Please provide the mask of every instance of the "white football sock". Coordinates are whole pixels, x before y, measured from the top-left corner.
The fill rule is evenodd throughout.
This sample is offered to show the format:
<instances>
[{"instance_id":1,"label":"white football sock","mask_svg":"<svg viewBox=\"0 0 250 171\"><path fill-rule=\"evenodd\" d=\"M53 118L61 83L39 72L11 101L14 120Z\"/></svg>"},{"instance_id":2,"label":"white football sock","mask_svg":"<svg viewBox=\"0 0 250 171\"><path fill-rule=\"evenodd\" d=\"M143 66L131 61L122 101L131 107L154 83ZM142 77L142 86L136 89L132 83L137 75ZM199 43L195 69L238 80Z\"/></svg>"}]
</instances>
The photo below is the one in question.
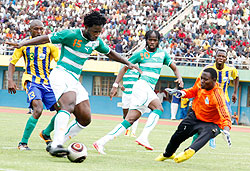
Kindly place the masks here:
<instances>
[{"instance_id":1,"label":"white football sock","mask_svg":"<svg viewBox=\"0 0 250 171\"><path fill-rule=\"evenodd\" d=\"M147 120L146 124L140 136L139 135L139 139L141 139L148 140L148 136L149 134L153 129L156 125L159 119L159 115L153 112L149 115L149 116Z\"/></svg>"},{"instance_id":2,"label":"white football sock","mask_svg":"<svg viewBox=\"0 0 250 171\"><path fill-rule=\"evenodd\" d=\"M134 134L135 134L138 126L139 119L138 119L132 124L131 129L131 133Z\"/></svg>"},{"instance_id":3,"label":"white football sock","mask_svg":"<svg viewBox=\"0 0 250 171\"><path fill-rule=\"evenodd\" d=\"M113 130L103 137L97 141L99 144L105 145L107 142L112 140L121 134L127 129L125 128L121 123L117 125Z\"/></svg>"},{"instance_id":4,"label":"white football sock","mask_svg":"<svg viewBox=\"0 0 250 171\"><path fill-rule=\"evenodd\" d=\"M54 139L51 145L52 149L53 148L57 147L57 145L63 145L64 139L65 134L67 130L67 125L69 121L70 115L70 113L69 112L64 110L60 110L57 115L55 119L54 130L55 131L54 135Z\"/></svg>"},{"instance_id":5,"label":"white football sock","mask_svg":"<svg viewBox=\"0 0 250 171\"><path fill-rule=\"evenodd\" d=\"M178 103L171 103L171 119L176 119L176 115L178 110Z\"/></svg>"},{"instance_id":6,"label":"white football sock","mask_svg":"<svg viewBox=\"0 0 250 171\"><path fill-rule=\"evenodd\" d=\"M67 132L66 133L64 137L64 141L63 144L70 139L77 135L81 130L85 128L85 127L81 125L75 120L73 120L68 126Z\"/></svg>"}]
</instances>

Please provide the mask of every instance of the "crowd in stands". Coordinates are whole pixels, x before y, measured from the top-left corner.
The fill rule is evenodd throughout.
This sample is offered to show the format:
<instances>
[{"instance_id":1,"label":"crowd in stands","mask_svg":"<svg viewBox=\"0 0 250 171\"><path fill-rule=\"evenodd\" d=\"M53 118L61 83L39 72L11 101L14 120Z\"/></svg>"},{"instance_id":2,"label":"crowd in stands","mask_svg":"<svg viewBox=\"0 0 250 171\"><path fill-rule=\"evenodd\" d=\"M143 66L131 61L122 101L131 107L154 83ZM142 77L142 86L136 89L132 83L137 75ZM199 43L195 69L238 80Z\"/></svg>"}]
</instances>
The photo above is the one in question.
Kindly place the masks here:
<instances>
[{"instance_id":1,"label":"crowd in stands","mask_svg":"<svg viewBox=\"0 0 250 171\"><path fill-rule=\"evenodd\" d=\"M158 29L158 27L165 24L168 19L181 9L188 1L182 0L157 0L153 1L141 0L68 0L55 0L51 1L47 0L7 0L3 1L0 1L0 39L4 40L8 39L14 41L18 41L23 39L28 36L29 23L33 19L41 19L46 27L45 32L47 34L65 29L69 29L83 27L83 16L93 10L98 11L103 14L104 14L107 19L107 23L101 36L110 47L121 53L126 53L136 45L141 42L143 37L148 30L153 29Z\"/></svg>"},{"instance_id":2,"label":"crowd in stands","mask_svg":"<svg viewBox=\"0 0 250 171\"><path fill-rule=\"evenodd\" d=\"M244 69L249 69L250 63L250 47L249 43L250 37L250 2L247 0L208 0L200 3L196 0L192 11L190 15L186 16L185 20L177 23L169 33L164 36L160 46L167 50L172 57L176 60L177 64L196 66L198 61L210 63L214 61L216 49L222 48L228 51L228 62L237 68ZM240 68L239 65L246 65Z\"/></svg>"},{"instance_id":3,"label":"crowd in stands","mask_svg":"<svg viewBox=\"0 0 250 171\"><path fill-rule=\"evenodd\" d=\"M11 41L20 41L29 36L29 23L34 19L39 19L43 21L45 26L45 34L65 29L69 29L83 27L83 16L93 10L99 11L104 14L107 19L107 23L104 28L101 37L108 45L119 53L126 53L138 44L143 43L143 38L146 32L151 29L157 30L160 26L165 25L168 20L179 11L186 6L189 0L155 0L153 1L141 0L55 0L51 1L47 0L2 0L0 3L0 41L10 40ZM240 69L249 69L250 61L250 47L249 43L250 37L250 3L246 0L206 0L202 2L199 0L193 0L193 10L184 20L177 23L170 32L163 36L161 40L160 47L167 50L171 57L174 58L178 65L197 66L201 62L213 63L216 50L219 46L228 50L229 63L239 68L240 64L247 65ZM0 44L0 54L4 54L5 44ZM94 53L91 55L98 55Z\"/></svg>"}]
</instances>

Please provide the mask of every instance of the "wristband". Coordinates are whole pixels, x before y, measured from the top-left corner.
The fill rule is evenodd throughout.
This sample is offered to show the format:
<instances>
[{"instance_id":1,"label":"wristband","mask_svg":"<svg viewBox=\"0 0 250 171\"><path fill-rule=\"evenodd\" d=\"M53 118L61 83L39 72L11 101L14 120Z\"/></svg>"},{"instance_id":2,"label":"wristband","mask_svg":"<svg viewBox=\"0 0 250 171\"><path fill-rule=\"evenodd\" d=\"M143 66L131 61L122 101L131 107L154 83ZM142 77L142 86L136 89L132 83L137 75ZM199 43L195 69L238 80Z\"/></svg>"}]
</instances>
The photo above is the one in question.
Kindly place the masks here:
<instances>
[{"instance_id":1,"label":"wristband","mask_svg":"<svg viewBox=\"0 0 250 171\"><path fill-rule=\"evenodd\" d=\"M113 83L113 87L118 88L119 84L118 86L118 83Z\"/></svg>"}]
</instances>

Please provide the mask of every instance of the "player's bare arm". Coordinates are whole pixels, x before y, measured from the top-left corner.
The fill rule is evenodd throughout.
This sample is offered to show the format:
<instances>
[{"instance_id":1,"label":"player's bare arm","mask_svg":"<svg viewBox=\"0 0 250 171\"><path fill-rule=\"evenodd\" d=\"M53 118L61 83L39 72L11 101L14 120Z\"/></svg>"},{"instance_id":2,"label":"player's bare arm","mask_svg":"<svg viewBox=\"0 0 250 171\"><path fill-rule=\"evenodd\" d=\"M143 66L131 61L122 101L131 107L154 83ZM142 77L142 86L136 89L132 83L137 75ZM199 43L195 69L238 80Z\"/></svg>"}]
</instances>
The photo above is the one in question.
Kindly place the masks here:
<instances>
[{"instance_id":1,"label":"player's bare arm","mask_svg":"<svg viewBox=\"0 0 250 171\"><path fill-rule=\"evenodd\" d=\"M239 77L236 77L234 80L234 91L232 97L232 101L234 104L237 100L237 92L239 84Z\"/></svg>"},{"instance_id":2,"label":"player's bare arm","mask_svg":"<svg viewBox=\"0 0 250 171\"><path fill-rule=\"evenodd\" d=\"M48 43L50 42L49 37L46 35L41 35L43 36L39 36L28 40L23 41L19 43L6 41L5 43L14 47L15 48L21 48L22 46L35 45L43 44Z\"/></svg>"},{"instance_id":3,"label":"player's bare arm","mask_svg":"<svg viewBox=\"0 0 250 171\"><path fill-rule=\"evenodd\" d=\"M170 65L170 67L173 71L177 78L175 81L176 82L180 85L178 86L183 88L184 87L184 83L178 69L173 61Z\"/></svg>"},{"instance_id":4,"label":"player's bare arm","mask_svg":"<svg viewBox=\"0 0 250 171\"><path fill-rule=\"evenodd\" d=\"M17 89L17 86L13 80L13 76L15 71L15 64L14 66L11 62L8 67L8 93L15 94Z\"/></svg>"},{"instance_id":5,"label":"player's bare arm","mask_svg":"<svg viewBox=\"0 0 250 171\"><path fill-rule=\"evenodd\" d=\"M137 66L128 61L126 58L121 56L117 53L115 51L111 50L109 54L105 55L107 56L111 59L115 61L120 62L127 65L128 69L135 69L139 71L139 73L142 73L141 69Z\"/></svg>"},{"instance_id":6,"label":"player's bare arm","mask_svg":"<svg viewBox=\"0 0 250 171\"><path fill-rule=\"evenodd\" d=\"M124 75L128 69L127 65L126 67L125 65L120 71L117 76L114 83L110 93L110 99L112 100L113 97L117 94L117 90L119 86L119 84Z\"/></svg>"}]
</instances>

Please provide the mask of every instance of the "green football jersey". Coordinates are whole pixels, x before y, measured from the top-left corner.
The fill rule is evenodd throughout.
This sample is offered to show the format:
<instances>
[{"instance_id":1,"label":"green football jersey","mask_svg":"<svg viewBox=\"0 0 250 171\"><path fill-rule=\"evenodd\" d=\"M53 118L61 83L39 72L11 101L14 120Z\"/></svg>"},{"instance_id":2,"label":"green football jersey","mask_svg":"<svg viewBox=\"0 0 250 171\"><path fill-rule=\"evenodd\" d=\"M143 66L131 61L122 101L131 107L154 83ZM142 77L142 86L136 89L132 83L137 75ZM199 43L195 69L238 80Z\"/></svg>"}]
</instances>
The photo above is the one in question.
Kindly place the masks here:
<instances>
[{"instance_id":1,"label":"green football jersey","mask_svg":"<svg viewBox=\"0 0 250 171\"><path fill-rule=\"evenodd\" d=\"M157 49L155 52L150 52L145 49L142 50L133 54L131 58L129 58L129 61L134 64L138 63L140 68L142 71L142 73L139 79L144 80L147 82L148 82L152 89L154 89L156 84L157 84L158 80L159 79L162 66L165 65L169 66L172 62L171 58L166 51L158 48Z\"/></svg>"},{"instance_id":2,"label":"green football jersey","mask_svg":"<svg viewBox=\"0 0 250 171\"><path fill-rule=\"evenodd\" d=\"M138 80L139 76L139 72L136 70L130 70L130 69L124 74L123 79L123 86L125 87L125 91L123 91L123 93L128 94L132 94L132 90L134 83Z\"/></svg>"},{"instance_id":3,"label":"green football jersey","mask_svg":"<svg viewBox=\"0 0 250 171\"><path fill-rule=\"evenodd\" d=\"M68 71L69 71L78 78L79 78L82 71L83 66L88 57L92 52L93 50L97 50L99 52L104 54L108 54L110 52L110 48L103 42L101 38L98 37L96 41L91 41L84 37L82 33L81 29L72 29L70 30L64 30L60 32L56 32L49 35L50 42L54 44L61 44L61 52L59 61L57 62L57 66L58 66L62 67Z\"/></svg>"}]
</instances>

